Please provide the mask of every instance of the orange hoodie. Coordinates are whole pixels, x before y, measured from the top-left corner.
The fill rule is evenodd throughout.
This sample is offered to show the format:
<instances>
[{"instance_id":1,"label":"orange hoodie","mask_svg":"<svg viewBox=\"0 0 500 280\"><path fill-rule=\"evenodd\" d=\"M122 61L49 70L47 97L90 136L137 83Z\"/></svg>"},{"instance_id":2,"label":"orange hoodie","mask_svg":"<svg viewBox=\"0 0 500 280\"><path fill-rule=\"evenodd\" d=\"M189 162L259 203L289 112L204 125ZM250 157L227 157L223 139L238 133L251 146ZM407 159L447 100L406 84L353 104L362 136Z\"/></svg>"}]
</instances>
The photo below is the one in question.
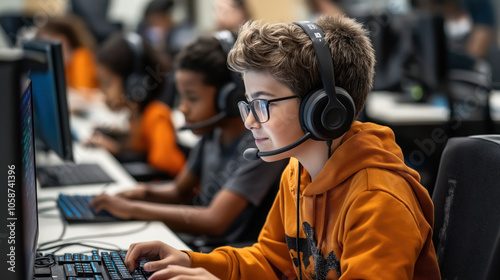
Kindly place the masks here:
<instances>
[{"instance_id":1,"label":"orange hoodie","mask_svg":"<svg viewBox=\"0 0 500 280\"><path fill-rule=\"evenodd\" d=\"M432 241L433 205L427 190L419 184L419 174L404 164L402 151L395 142L394 134L389 128L369 123L355 122L343 138L342 142L313 182L306 170L301 167L300 194L300 223L299 242L302 279L440 279L439 270ZM251 247L239 249L224 246L208 254L189 252L193 267L202 266L222 279L294 279L299 272L296 245L297 211L296 196L299 165L297 159L291 159L281 178L281 187L256 244Z\"/></svg>"}]
</instances>

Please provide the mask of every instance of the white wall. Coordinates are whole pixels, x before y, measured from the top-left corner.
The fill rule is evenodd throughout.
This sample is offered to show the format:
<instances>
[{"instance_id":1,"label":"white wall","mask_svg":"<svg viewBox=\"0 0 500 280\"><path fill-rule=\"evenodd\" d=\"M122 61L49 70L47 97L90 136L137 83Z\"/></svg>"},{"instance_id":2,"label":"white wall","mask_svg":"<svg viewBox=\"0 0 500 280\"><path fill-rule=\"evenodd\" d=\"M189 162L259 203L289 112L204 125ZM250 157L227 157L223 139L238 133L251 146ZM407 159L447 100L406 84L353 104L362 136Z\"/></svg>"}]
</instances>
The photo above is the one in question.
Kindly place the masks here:
<instances>
[{"instance_id":1,"label":"white wall","mask_svg":"<svg viewBox=\"0 0 500 280\"><path fill-rule=\"evenodd\" d=\"M3 13L10 12L19 13L23 11L24 3L24 1L22 0L1 0L0 3L0 14L5 14Z\"/></svg>"}]
</instances>

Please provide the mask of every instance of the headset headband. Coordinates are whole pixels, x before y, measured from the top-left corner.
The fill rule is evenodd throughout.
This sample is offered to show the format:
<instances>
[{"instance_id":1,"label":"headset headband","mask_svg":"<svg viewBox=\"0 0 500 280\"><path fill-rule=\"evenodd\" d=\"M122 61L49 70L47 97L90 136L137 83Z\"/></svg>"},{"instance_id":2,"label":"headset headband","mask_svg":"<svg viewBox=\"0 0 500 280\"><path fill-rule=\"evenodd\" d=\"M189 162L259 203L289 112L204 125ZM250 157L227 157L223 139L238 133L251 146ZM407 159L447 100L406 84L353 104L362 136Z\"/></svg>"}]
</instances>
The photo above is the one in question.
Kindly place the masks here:
<instances>
[{"instance_id":1,"label":"headset headband","mask_svg":"<svg viewBox=\"0 0 500 280\"><path fill-rule=\"evenodd\" d=\"M341 123L345 123L346 109L337 99L336 94L334 72L332 57L328 43L325 38L324 33L320 26L314 23L306 21L293 22L302 28L311 39L316 56L324 89L328 97L328 101L322 114L322 120L323 126L333 130ZM326 116L335 114L335 112L341 112L335 116L338 116L336 123L330 123L326 120L331 120L333 119Z\"/></svg>"},{"instance_id":2,"label":"headset headband","mask_svg":"<svg viewBox=\"0 0 500 280\"><path fill-rule=\"evenodd\" d=\"M226 55L227 55L233 46L235 42L235 39L233 35L230 31L226 30L223 30L216 32L213 36L218 40Z\"/></svg>"},{"instance_id":3,"label":"headset headband","mask_svg":"<svg viewBox=\"0 0 500 280\"><path fill-rule=\"evenodd\" d=\"M125 39L131 49L132 52L134 57L133 58L133 68L132 73L140 73L146 70L142 69L143 53L143 47L142 38L137 33L131 32L129 32L125 34Z\"/></svg>"}]
</instances>

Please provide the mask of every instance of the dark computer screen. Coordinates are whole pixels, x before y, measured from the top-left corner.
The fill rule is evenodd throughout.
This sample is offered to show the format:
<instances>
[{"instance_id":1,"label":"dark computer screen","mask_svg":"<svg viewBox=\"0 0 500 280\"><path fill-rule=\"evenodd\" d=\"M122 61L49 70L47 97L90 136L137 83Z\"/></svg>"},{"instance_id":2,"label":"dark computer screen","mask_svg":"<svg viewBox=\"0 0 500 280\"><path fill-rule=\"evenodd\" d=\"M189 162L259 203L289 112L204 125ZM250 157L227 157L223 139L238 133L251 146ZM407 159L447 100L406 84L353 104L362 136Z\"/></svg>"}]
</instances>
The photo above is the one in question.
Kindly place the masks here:
<instances>
[{"instance_id":1,"label":"dark computer screen","mask_svg":"<svg viewBox=\"0 0 500 280\"><path fill-rule=\"evenodd\" d=\"M36 186L34 150L34 146L32 92L31 82L29 80L21 96L20 120L21 136L20 134L21 148L21 168L19 176L22 176L22 192L19 194L22 195L22 219L23 227L25 268L27 276L34 267L34 259L36 251L38 232L38 220Z\"/></svg>"},{"instance_id":2,"label":"dark computer screen","mask_svg":"<svg viewBox=\"0 0 500 280\"><path fill-rule=\"evenodd\" d=\"M41 53L45 55L47 59L47 71L33 70L29 71L29 76L32 81L33 87L34 117L36 143L38 147L42 146L55 152L61 159L66 160L73 161L72 140L72 136L69 123L69 117L66 92L66 85L61 43L37 40L23 42L23 48L26 50Z\"/></svg>"},{"instance_id":3,"label":"dark computer screen","mask_svg":"<svg viewBox=\"0 0 500 280\"><path fill-rule=\"evenodd\" d=\"M21 192L17 195L21 196L22 202L22 209L20 209L22 214L23 234L24 241L23 243L25 271L25 275L30 275L33 269L38 235L38 220L35 171L35 154L33 128L33 118L32 93L31 82L27 82L24 91L21 96L20 120L21 136L20 134L21 156L20 176L22 176L21 183Z\"/></svg>"},{"instance_id":4,"label":"dark computer screen","mask_svg":"<svg viewBox=\"0 0 500 280\"><path fill-rule=\"evenodd\" d=\"M444 18L442 15L419 10L415 10L409 18L411 27L410 52L409 56L404 66L404 71L410 90L412 97L417 101L427 101L432 95L439 94L445 94L447 89L448 69L447 58L448 54L446 42L446 35L444 29Z\"/></svg>"},{"instance_id":5,"label":"dark computer screen","mask_svg":"<svg viewBox=\"0 0 500 280\"><path fill-rule=\"evenodd\" d=\"M2 83L2 91L0 95L0 126L2 130L2 137L0 137L0 164L3 170L0 174L0 181L5 183L0 194L0 220L3 224L0 228L0 249L3 257L0 263L1 279L14 280L32 279L38 234L38 226L35 164L32 103L32 93L31 82L27 77L22 56L14 57L10 54L4 55L0 52L0 79Z\"/></svg>"}]
</instances>

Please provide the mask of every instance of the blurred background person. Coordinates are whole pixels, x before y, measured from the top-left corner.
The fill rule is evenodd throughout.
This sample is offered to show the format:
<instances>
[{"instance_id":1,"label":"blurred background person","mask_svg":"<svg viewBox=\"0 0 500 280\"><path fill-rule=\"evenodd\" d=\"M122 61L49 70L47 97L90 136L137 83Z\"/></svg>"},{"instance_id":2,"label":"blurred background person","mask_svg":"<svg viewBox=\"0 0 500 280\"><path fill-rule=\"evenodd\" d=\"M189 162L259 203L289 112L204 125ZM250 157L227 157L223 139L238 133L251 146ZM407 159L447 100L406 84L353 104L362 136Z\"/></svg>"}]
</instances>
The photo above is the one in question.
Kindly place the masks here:
<instances>
[{"instance_id":1,"label":"blurred background person","mask_svg":"<svg viewBox=\"0 0 500 280\"><path fill-rule=\"evenodd\" d=\"M214 0L213 3L214 7L215 29L218 30L229 30L233 32L237 32L242 24L247 21L251 19L250 12L246 3L247 0Z\"/></svg>"},{"instance_id":2,"label":"blurred background person","mask_svg":"<svg viewBox=\"0 0 500 280\"><path fill-rule=\"evenodd\" d=\"M171 118L171 108L161 101L165 78L163 74L168 70L168 63L144 40L136 33L119 34L113 36L103 43L97 53L97 69L100 87L106 96L106 102L109 108L116 111L125 109L130 111L129 123L130 131L124 135L115 135L111 132L98 130L86 143L104 148L116 156L120 162L141 161L148 163L154 168L167 173L171 179L178 174L184 165L186 159L185 155L177 143L175 127Z\"/></svg>"},{"instance_id":3,"label":"blurred background person","mask_svg":"<svg viewBox=\"0 0 500 280\"><path fill-rule=\"evenodd\" d=\"M495 12L491 0L445 0L441 1L431 0L415 0L415 6L424 8L431 11L442 13L445 19L445 30L449 40L449 46L451 50L460 53L464 53L474 58L482 59L485 58L494 42L495 34Z\"/></svg>"},{"instance_id":4,"label":"blurred background person","mask_svg":"<svg viewBox=\"0 0 500 280\"><path fill-rule=\"evenodd\" d=\"M178 23L174 20L173 13L175 1L173 0L152 0L147 5L144 12L144 16L138 27L138 32L145 37L154 48L161 53L165 54L171 59L178 53L182 46L184 46L196 37L198 33L195 27L188 22L182 22Z\"/></svg>"},{"instance_id":5,"label":"blurred background person","mask_svg":"<svg viewBox=\"0 0 500 280\"><path fill-rule=\"evenodd\" d=\"M59 17L51 17L42 25L37 28L36 37L40 39L60 41L62 44L63 56L66 78L66 83L69 89L73 89L82 94L87 95L94 93L98 86L94 54L95 47L95 43L94 39L81 20L75 16L68 15Z\"/></svg>"}]
</instances>

